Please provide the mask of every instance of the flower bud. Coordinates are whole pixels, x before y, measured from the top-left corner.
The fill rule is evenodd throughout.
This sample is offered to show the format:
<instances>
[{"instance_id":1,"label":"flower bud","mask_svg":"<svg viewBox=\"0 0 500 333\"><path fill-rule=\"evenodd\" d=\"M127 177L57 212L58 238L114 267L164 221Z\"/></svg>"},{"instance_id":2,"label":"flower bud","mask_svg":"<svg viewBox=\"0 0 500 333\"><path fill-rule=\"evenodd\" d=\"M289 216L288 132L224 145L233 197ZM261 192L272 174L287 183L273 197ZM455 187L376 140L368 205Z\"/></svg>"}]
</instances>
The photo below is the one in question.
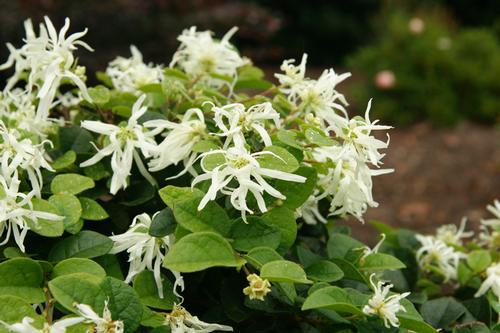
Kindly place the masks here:
<instances>
[{"instance_id":1,"label":"flower bud","mask_svg":"<svg viewBox=\"0 0 500 333\"><path fill-rule=\"evenodd\" d=\"M251 274L246 277L249 282L249 286L243 289L243 294L248 295L251 300L256 299L263 301L266 294L272 290L270 288L271 284L267 279L263 279L259 276L255 274Z\"/></svg>"}]
</instances>

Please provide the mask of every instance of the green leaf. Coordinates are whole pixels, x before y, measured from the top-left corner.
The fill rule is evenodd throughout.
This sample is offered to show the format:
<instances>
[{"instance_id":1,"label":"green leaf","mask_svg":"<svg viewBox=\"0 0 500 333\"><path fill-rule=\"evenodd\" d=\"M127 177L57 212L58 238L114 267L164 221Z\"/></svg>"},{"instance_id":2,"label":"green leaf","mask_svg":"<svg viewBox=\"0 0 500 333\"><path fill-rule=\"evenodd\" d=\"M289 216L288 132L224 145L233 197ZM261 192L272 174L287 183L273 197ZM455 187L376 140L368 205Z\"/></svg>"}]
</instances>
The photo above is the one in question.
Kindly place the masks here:
<instances>
[{"instance_id":1,"label":"green leaf","mask_svg":"<svg viewBox=\"0 0 500 333\"><path fill-rule=\"evenodd\" d=\"M62 174L56 176L52 181L51 185L51 189L52 193L56 194L63 193L73 194L77 194L91 188L95 186L94 182L91 178L87 177L77 174Z\"/></svg>"},{"instance_id":2,"label":"green leaf","mask_svg":"<svg viewBox=\"0 0 500 333\"><path fill-rule=\"evenodd\" d=\"M406 316L404 313L401 312L397 314L397 318L398 318L400 323L400 327L410 330L417 333L437 333L437 331L431 326L425 322L420 320L417 320L411 317Z\"/></svg>"},{"instance_id":3,"label":"green leaf","mask_svg":"<svg viewBox=\"0 0 500 333\"><path fill-rule=\"evenodd\" d=\"M323 260L306 267L306 271L307 275L310 279L315 281L332 282L340 280L344 275L343 271L335 264L329 261Z\"/></svg>"},{"instance_id":4,"label":"green leaf","mask_svg":"<svg viewBox=\"0 0 500 333\"><path fill-rule=\"evenodd\" d=\"M297 236L297 225L295 220L295 216L293 211L286 207L278 207L269 211L261 216L262 221L269 226L273 227L280 231L281 237L280 244L278 248L278 252L283 253L291 247L294 243Z\"/></svg>"},{"instance_id":5,"label":"green leaf","mask_svg":"<svg viewBox=\"0 0 500 333\"><path fill-rule=\"evenodd\" d=\"M187 75L183 72L177 69L168 67L164 69L164 73L166 76L176 78L181 80L186 81L189 79Z\"/></svg>"},{"instance_id":6,"label":"green leaf","mask_svg":"<svg viewBox=\"0 0 500 333\"><path fill-rule=\"evenodd\" d=\"M60 150L63 151L73 150L75 153L80 154L90 152L90 151L95 152L95 150L91 144L93 140L92 134L88 131L84 129L79 126L72 126L70 127L59 127Z\"/></svg>"},{"instance_id":7,"label":"green leaf","mask_svg":"<svg viewBox=\"0 0 500 333\"><path fill-rule=\"evenodd\" d=\"M143 312L143 306L136 292L128 285L122 281L111 277L106 277L100 285L101 289L105 290L106 294L110 301L109 304L109 308L112 314L113 319L123 321L124 325L124 333L135 333L140 325Z\"/></svg>"},{"instance_id":8,"label":"green leaf","mask_svg":"<svg viewBox=\"0 0 500 333\"><path fill-rule=\"evenodd\" d=\"M104 72L100 71L96 71L95 76L96 74L96 78L107 86L109 87L113 87L112 81L110 77Z\"/></svg>"},{"instance_id":9,"label":"green leaf","mask_svg":"<svg viewBox=\"0 0 500 333\"><path fill-rule=\"evenodd\" d=\"M37 313L31 304L29 304L24 298L8 295L0 295L0 320L8 324L12 324L21 322L25 316L34 319L34 323L31 324L40 330L43 326L44 320L42 316ZM0 333L7 333L12 332L0 324Z\"/></svg>"},{"instance_id":10,"label":"green leaf","mask_svg":"<svg viewBox=\"0 0 500 333\"><path fill-rule=\"evenodd\" d=\"M427 322L434 327L445 328L454 323L467 311L465 307L453 298L451 297L444 297L432 300L431 300L424 303L421 308L421 313L426 322Z\"/></svg>"},{"instance_id":11,"label":"green leaf","mask_svg":"<svg viewBox=\"0 0 500 333\"><path fill-rule=\"evenodd\" d=\"M296 131L292 130L288 130L280 129L277 134L277 137L279 141L287 145L297 149L303 149L303 147L297 140L297 135Z\"/></svg>"},{"instance_id":12,"label":"green leaf","mask_svg":"<svg viewBox=\"0 0 500 333\"><path fill-rule=\"evenodd\" d=\"M61 236L64 232L64 223L61 215L61 219L55 220L51 220L39 218L37 219L36 223L31 220L26 220L31 230L36 233L43 236L48 237L57 237ZM58 209L48 201L38 198L32 198L33 210L51 213L55 215L59 215Z\"/></svg>"},{"instance_id":13,"label":"green leaf","mask_svg":"<svg viewBox=\"0 0 500 333\"><path fill-rule=\"evenodd\" d=\"M170 234L175 232L176 224L177 226L172 210L168 207L166 207L153 217L151 225L149 229L149 234L154 237L164 237Z\"/></svg>"},{"instance_id":14,"label":"green leaf","mask_svg":"<svg viewBox=\"0 0 500 333\"><path fill-rule=\"evenodd\" d=\"M58 158L52 163L52 167L57 171L62 170L68 168L73 165L73 164L76 160L76 153L72 150L68 151Z\"/></svg>"},{"instance_id":15,"label":"green leaf","mask_svg":"<svg viewBox=\"0 0 500 333\"><path fill-rule=\"evenodd\" d=\"M172 209L174 208L174 204L179 201L185 200L187 196L188 197L204 196L204 193L202 191L196 188L191 189L190 187L178 187L169 185L159 190L159 194L161 199Z\"/></svg>"},{"instance_id":16,"label":"green leaf","mask_svg":"<svg viewBox=\"0 0 500 333\"><path fill-rule=\"evenodd\" d=\"M304 183L292 182L280 180L276 180L274 184L276 189L282 193L286 198L284 201L282 206L287 207L293 210L303 205L313 192L317 182L317 173L315 168L309 167L301 167L294 173L296 174L305 177L306 181Z\"/></svg>"},{"instance_id":17,"label":"green leaf","mask_svg":"<svg viewBox=\"0 0 500 333\"><path fill-rule=\"evenodd\" d=\"M77 234L62 240L55 244L49 253L48 257L50 261L55 262L73 257L86 258L91 258L100 256L108 253L114 245L111 239L94 231L84 230Z\"/></svg>"},{"instance_id":18,"label":"green leaf","mask_svg":"<svg viewBox=\"0 0 500 333\"><path fill-rule=\"evenodd\" d=\"M338 233L332 233L328 241L327 246L327 252L329 258L344 258L351 250L364 248L365 246L364 244L351 237L344 234Z\"/></svg>"},{"instance_id":19,"label":"green leaf","mask_svg":"<svg viewBox=\"0 0 500 333\"><path fill-rule=\"evenodd\" d=\"M285 302L286 303L292 306L296 303L295 302L297 295L296 289L294 284L289 282L276 282L275 285L280 293L286 297Z\"/></svg>"},{"instance_id":20,"label":"green leaf","mask_svg":"<svg viewBox=\"0 0 500 333\"><path fill-rule=\"evenodd\" d=\"M275 260L277 261L272 261L265 264L261 267L260 272L261 277L270 281L283 282L299 283L306 284L312 283L312 281L308 280L306 274L302 268L297 264L293 262L285 260Z\"/></svg>"},{"instance_id":21,"label":"green leaf","mask_svg":"<svg viewBox=\"0 0 500 333\"><path fill-rule=\"evenodd\" d=\"M238 71L238 79L242 79L246 80L253 79L260 79L266 76L263 70L259 68L252 65L246 65L244 66L239 68Z\"/></svg>"},{"instance_id":22,"label":"green leaf","mask_svg":"<svg viewBox=\"0 0 500 333\"><path fill-rule=\"evenodd\" d=\"M98 202L92 199L84 197L79 197L79 199L82 209L81 217L86 220L90 220L94 221L103 220L109 217L108 213L105 210Z\"/></svg>"},{"instance_id":23,"label":"green leaf","mask_svg":"<svg viewBox=\"0 0 500 333\"><path fill-rule=\"evenodd\" d=\"M365 316L359 307L362 305L351 297L353 297L352 291L348 292L341 288L335 286L331 286L316 290L307 297L302 306L302 311L321 308L327 308L337 312L357 315L363 317ZM367 300L368 296L366 296Z\"/></svg>"},{"instance_id":24,"label":"green leaf","mask_svg":"<svg viewBox=\"0 0 500 333\"><path fill-rule=\"evenodd\" d=\"M270 152L273 154L264 154L258 157L258 161L261 167L285 172L289 173L293 173L299 168L299 164L295 157L284 148L277 146L269 146L264 149L264 151Z\"/></svg>"},{"instance_id":25,"label":"green leaf","mask_svg":"<svg viewBox=\"0 0 500 333\"><path fill-rule=\"evenodd\" d=\"M151 93L162 93L161 84L157 83L152 83L144 85L143 84L140 88L140 89L142 92Z\"/></svg>"},{"instance_id":26,"label":"green leaf","mask_svg":"<svg viewBox=\"0 0 500 333\"><path fill-rule=\"evenodd\" d=\"M110 176L110 173L102 162L98 162L98 163L83 168L84 174L89 177L95 181L97 181L105 178Z\"/></svg>"},{"instance_id":27,"label":"green leaf","mask_svg":"<svg viewBox=\"0 0 500 333\"><path fill-rule=\"evenodd\" d=\"M198 232L187 235L176 242L166 255L164 259L163 266L172 270L186 273L200 271L210 267L220 266L229 267L240 267L243 263L241 259L237 259L228 241L218 234L213 232Z\"/></svg>"},{"instance_id":28,"label":"green leaf","mask_svg":"<svg viewBox=\"0 0 500 333\"><path fill-rule=\"evenodd\" d=\"M71 233L76 233L80 231L78 225L81 229L81 225L79 222L82 212L82 207L77 197L71 194L56 194L49 197L49 202L56 207L59 212L58 215L65 217L63 221L65 230Z\"/></svg>"},{"instance_id":29,"label":"green leaf","mask_svg":"<svg viewBox=\"0 0 500 333\"><path fill-rule=\"evenodd\" d=\"M192 148L192 151L198 153L203 153L208 152L212 150L216 150L221 148L217 145L217 144L210 140L202 140L195 143Z\"/></svg>"},{"instance_id":30,"label":"green leaf","mask_svg":"<svg viewBox=\"0 0 500 333\"><path fill-rule=\"evenodd\" d=\"M478 273L483 271L487 269L490 265L492 261L491 256L489 252L485 250L475 250L471 252L470 252L467 257L467 263L474 273Z\"/></svg>"},{"instance_id":31,"label":"green leaf","mask_svg":"<svg viewBox=\"0 0 500 333\"><path fill-rule=\"evenodd\" d=\"M110 93L109 89L104 86L100 85L97 86L88 88L88 92L91 98L93 103L98 105L102 105L106 103L110 100Z\"/></svg>"},{"instance_id":32,"label":"green leaf","mask_svg":"<svg viewBox=\"0 0 500 333\"><path fill-rule=\"evenodd\" d=\"M204 169L211 171L217 167L225 163L226 163L226 159L223 153L215 152L206 155L202 158L201 163Z\"/></svg>"},{"instance_id":33,"label":"green leaf","mask_svg":"<svg viewBox=\"0 0 500 333\"><path fill-rule=\"evenodd\" d=\"M142 326L155 328L157 327L166 329L166 326L164 325L165 321L165 316L157 312L155 312L150 309L146 306L144 304L143 309L143 315L141 320L141 324Z\"/></svg>"},{"instance_id":34,"label":"green leaf","mask_svg":"<svg viewBox=\"0 0 500 333\"><path fill-rule=\"evenodd\" d=\"M367 270L371 271L380 270L391 270L407 268L405 264L395 257L388 254L380 253L374 253L369 255L363 260L361 265L360 270Z\"/></svg>"},{"instance_id":35,"label":"green leaf","mask_svg":"<svg viewBox=\"0 0 500 333\"><path fill-rule=\"evenodd\" d=\"M465 285L474 275L473 271L462 261L460 261L458 266L457 273L458 281L461 285Z\"/></svg>"},{"instance_id":36,"label":"green leaf","mask_svg":"<svg viewBox=\"0 0 500 333\"><path fill-rule=\"evenodd\" d=\"M269 262L283 259L284 258L280 255L273 249L269 247L255 247L243 257L248 261L249 264L260 270L263 265Z\"/></svg>"},{"instance_id":37,"label":"green leaf","mask_svg":"<svg viewBox=\"0 0 500 333\"><path fill-rule=\"evenodd\" d=\"M121 280L125 280L123 274L121 270L120 264L118 260L116 255L108 254L102 256L93 258L93 260L99 264L99 265L105 269L107 277L108 276L114 277Z\"/></svg>"},{"instance_id":38,"label":"green leaf","mask_svg":"<svg viewBox=\"0 0 500 333\"><path fill-rule=\"evenodd\" d=\"M3 254L5 258L10 259L20 257L28 257L28 255L23 252L18 248L16 247L7 247L3 250Z\"/></svg>"},{"instance_id":39,"label":"green leaf","mask_svg":"<svg viewBox=\"0 0 500 333\"><path fill-rule=\"evenodd\" d=\"M129 333L133 333L138 327L142 317L143 307L138 296L133 289L122 281L111 277L101 278L94 275L83 273L75 273L57 277L49 282L49 289L57 302L70 311L75 312L74 303L81 303L90 305L96 313L102 314L104 307L104 302L109 300L108 307L114 320L120 320L124 322L125 332Z\"/></svg>"},{"instance_id":40,"label":"green leaf","mask_svg":"<svg viewBox=\"0 0 500 333\"><path fill-rule=\"evenodd\" d=\"M207 231L212 231L217 232L224 236L228 235L232 223L227 215L226 211L215 202L211 200L201 211L197 209L202 198L202 195L194 194L185 199L177 201L173 209L175 219L179 225L192 232Z\"/></svg>"},{"instance_id":41,"label":"green leaf","mask_svg":"<svg viewBox=\"0 0 500 333\"><path fill-rule=\"evenodd\" d=\"M352 263L344 259L340 258L331 258L333 259L329 259L336 264L344 273L344 279L346 279L367 283L367 281L364 276Z\"/></svg>"},{"instance_id":42,"label":"green leaf","mask_svg":"<svg viewBox=\"0 0 500 333\"><path fill-rule=\"evenodd\" d=\"M265 90L270 89L273 85L272 83L266 80L258 79L239 79L236 83L234 87L235 90L244 89L250 89Z\"/></svg>"},{"instance_id":43,"label":"green leaf","mask_svg":"<svg viewBox=\"0 0 500 333\"><path fill-rule=\"evenodd\" d=\"M155 308L166 310L171 310L174 303L178 303L178 298L173 293L173 284L164 276L162 277L163 293L164 293L163 298L160 299L153 272L146 270L144 270L135 277L133 283L133 287L143 304Z\"/></svg>"},{"instance_id":44,"label":"green leaf","mask_svg":"<svg viewBox=\"0 0 500 333\"><path fill-rule=\"evenodd\" d=\"M334 140L328 137L318 129L308 128L305 133L305 136L308 142L319 146L332 146L337 144L338 143Z\"/></svg>"},{"instance_id":45,"label":"green leaf","mask_svg":"<svg viewBox=\"0 0 500 333\"><path fill-rule=\"evenodd\" d=\"M57 264L53 269L51 277L53 279L59 276L77 273L85 273L96 276L102 278L106 277L106 273L104 269L97 263L92 260L84 258L70 258L62 261Z\"/></svg>"},{"instance_id":46,"label":"green leaf","mask_svg":"<svg viewBox=\"0 0 500 333\"><path fill-rule=\"evenodd\" d=\"M27 258L17 257L0 263L0 295L6 295L17 296L30 303L40 303L46 300L42 287L43 281L43 271L40 265L34 260Z\"/></svg>"},{"instance_id":47,"label":"green leaf","mask_svg":"<svg viewBox=\"0 0 500 333\"><path fill-rule=\"evenodd\" d=\"M232 244L233 248L239 251L248 251L256 247L265 246L275 249L280 245L280 231L263 223L261 219L256 217L247 217L247 224L240 218L236 220L231 229L230 236L233 240Z\"/></svg>"}]
</instances>

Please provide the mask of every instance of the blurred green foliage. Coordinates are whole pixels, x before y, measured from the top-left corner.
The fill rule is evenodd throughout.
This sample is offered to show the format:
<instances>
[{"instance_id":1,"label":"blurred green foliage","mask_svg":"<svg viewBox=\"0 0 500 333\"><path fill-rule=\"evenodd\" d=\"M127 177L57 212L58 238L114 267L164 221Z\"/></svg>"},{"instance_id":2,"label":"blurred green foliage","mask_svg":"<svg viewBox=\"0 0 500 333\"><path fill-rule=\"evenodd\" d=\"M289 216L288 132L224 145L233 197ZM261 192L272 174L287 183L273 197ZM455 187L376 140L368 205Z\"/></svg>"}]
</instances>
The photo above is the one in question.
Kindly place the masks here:
<instances>
[{"instance_id":1,"label":"blurred green foliage","mask_svg":"<svg viewBox=\"0 0 500 333\"><path fill-rule=\"evenodd\" d=\"M387 20L380 27L377 39L370 45L362 48L347 60L349 68L361 77L351 88L351 94L355 100L363 101L373 97L375 101L373 111L375 116L398 125L407 124L426 119L439 126L451 125L463 119L469 119L481 122L491 122L499 119L500 113L500 46L497 36L490 30L483 28L466 28L456 31L446 16L438 12L428 14L420 13L418 17L413 17L402 11L393 11L387 16Z\"/></svg>"}]
</instances>

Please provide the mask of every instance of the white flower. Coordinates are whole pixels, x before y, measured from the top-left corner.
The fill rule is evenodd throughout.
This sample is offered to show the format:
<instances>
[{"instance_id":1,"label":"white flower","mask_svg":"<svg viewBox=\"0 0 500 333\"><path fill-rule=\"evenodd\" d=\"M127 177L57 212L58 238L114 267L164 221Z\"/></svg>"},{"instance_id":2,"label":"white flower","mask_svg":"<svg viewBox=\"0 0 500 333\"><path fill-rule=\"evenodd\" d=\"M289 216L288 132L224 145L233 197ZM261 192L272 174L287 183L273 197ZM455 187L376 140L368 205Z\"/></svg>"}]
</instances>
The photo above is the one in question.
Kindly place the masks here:
<instances>
[{"instance_id":1,"label":"white flower","mask_svg":"<svg viewBox=\"0 0 500 333\"><path fill-rule=\"evenodd\" d=\"M147 111L147 107L142 105L147 95L142 95L133 106L131 115L126 126L122 127L97 121L82 121L81 126L93 132L99 133L106 136L109 142L103 149L97 151L96 155L79 165L82 167L93 165L105 157L111 155L111 165L113 172L110 189L111 194L115 194L119 189L127 187L127 178L130 174L132 166L132 162L135 161L141 172L147 179L151 181L151 177L147 172L137 151L136 148L140 150L145 157L150 156L156 149L156 143L154 139L155 131L146 131L144 127L138 123L138 119Z\"/></svg>"},{"instance_id":2,"label":"white flower","mask_svg":"<svg viewBox=\"0 0 500 333\"><path fill-rule=\"evenodd\" d=\"M214 40L210 31L197 32L194 26L189 29L184 30L178 39L181 43L170 64L170 67L178 66L189 75L196 79L200 79L211 86L220 87L225 84L225 81L210 76L210 74L214 74L227 76L235 80L238 68L246 64L246 62L229 42L229 40L238 29L234 27L226 33L220 41Z\"/></svg>"},{"instance_id":3,"label":"white flower","mask_svg":"<svg viewBox=\"0 0 500 333\"><path fill-rule=\"evenodd\" d=\"M370 282L374 290L374 295L368 302L363 309L363 312L368 315L377 315L384 321L384 325L388 328L392 327L399 327L399 321L396 315L399 311L407 312L406 310L400 303L400 301L410 295L410 291L402 294L395 293L389 296L388 295L393 285L388 283L386 286L384 281L378 281L376 285L373 280L375 274L373 273L370 277Z\"/></svg>"},{"instance_id":4,"label":"white flower","mask_svg":"<svg viewBox=\"0 0 500 333\"><path fill-rule=\"evenodd\" d=\"M54 126L58 121L54 119L36 117L36 105L35 101L36 97L28 91L23 90L19 88L16 88L9 91L5 91L3 95L0 99L0 114L11 128L15 128L20 131L23 131L32 138L38 140L38 142L42 141L46 138L48 133L54 128Z\"/></svg>"},{"instance_id":5,"label":"white flower","mask_svg":"<svg viewBox=\"0 0 500 333\"><path fill-rule=\"evenodd\" d=\"M490 213L494 215L494 218L487 219L483 219L481 222L482 225L493 227L495 229L500 228L500 202L499 200L495 200L493 205L489 205L488 204L487 209Z\"/></svg>"},{"instance_id":6,"label":"white flower","mask_svg":"<svg viewBox=\"0 0 500 333\"><path fill-rule=\"evenodd\" d=\"M465 232L466 223L468 219L464 217L461 221L460 228L453 224L444 225L438 228L436 234L436 238L440 240L449 245L455 245L462 246L462 238L468 238L474 235L474 231Z\"/></svg>"},{"instance_id":7,"label":"white flower","mask_svg":"<svg viewBox=\"0 0 500 333\"><path fill-rule=\"evenodd\" d=\"M327 223L327 221L322 215L319 210L318 204L319 200L315 195L311 195L301 207L297 208L295 215L296 218L302 218L305 223L312 225L316 225L318 221L322 223ZM317 191L315 194L317 195Z\"/></svg>"},{"instance_id":8,"label":"white flower","mask_svg":"<svg viewBox=\"0 0 500 333\"><path fill-rule=\"evenodd\" d=\"M179 305L174 304L174 308L170 313L166 315L165 324L166 325L170 326L171 333L206 333L216 331L233 331L232 327L217 324L207 323L202 321L196 316L191 315L186 309Z\"/></svg>"},{"instance_id":9,"label":"white flower","mask_svg":"<svg viewBox=\"0 0 500 333\"><path fill-rule=\"evenodd\" d=\"M430 266L438 268L445 279L445 282L451 279L457 279L457 271L460 260L465 257L465 254L456 251L451 247L447 245L442 241L431 236L416 235L416 239L423 245L417 250L416 257L420 267L428 272Z\"/></svg>"},{"instance_id":10,"label":"white flower","mask_svg":"<svg viewBox=\"0 0 500 333\"><path fill-rule=\"evenodd\" d=\"M9 331L19 333L65 333L67 328L82 322L85 319L78 317L72 317L56 321L51 325L44 323L44 327L41 329L35 328L32 324L35 320L29 317L24 317L20 323L8 324L0 320L0 324L3 324Z\"/></svg>"},{"instance_id":11,"label":"white flower","mask_svg":"<svg viewBox=\"0 0 500 333\"><path fill-rule=\"evenodd\" d=\"M384 130L392 128L391 126L377 125L378 120L371 122L369 118L369 112L371 108L371 101L370 99L365 114L365 118L355 117L349 120L345 125L340 128L334 126L330 128L335 132L336 136L344 140L344 149L354 149L359 157L363 160L377 166L379 165L381 160L385 155L380 153L378 150L387 148L389 144L389 140L385 142L376 138L370 133L374 130Z\"/></svg>"},{"instance_id":12,"label":"white flower","mask_svg":"<svg viewBox=\"0 0 500 333\"><path fill-rule=\"evenodd\" d=\"M102 317L97 314L89 305L83 304L73 304L77 309L80 316L83 317L84 323L90 324L94 325L92 332L95 333L124 333L124 326L123 322L118 320L114 321L112 317L111 313L108 308L108 301L105 301L104 306Z\"/></svg>"},{"instance_id":13,"label":"white flower","mask_svg":"<svg viewBox=\"0 0 500 333\"><path fill-rule=\"evenodd\" d=\"M332 195L330 210L330 215L339 215L350 214L356 217L358 220L363 221L363 215L366 211L368 207L377 207L378 203L373 199L372 190L372 177L388 173L393 172L393 169L379 169L375 170L369 169L365 162L359 158L356 152L347 150L340 146L333 146L329 147L321 147L315 148L312 154L315 161L326 163L333 163L333 167L329 168L327 174L319 174L318 187L324 191L318 198L318 200Z\"/></svg>"},{"instance_id":14,"label":"white flower","mask_svg":"<svg viewBox=\"0 0 500 333\"><path fill-rule=\"evenodd\" d=\"M266 146L272 145L271 139L265 128L265 120L272 120L278 129L280 126L280 115L274 109L271 103L265 101L265 103L253 105L247 109L244 105L239 103L229 104L222 107L218 107L214 106L211 110L215 112L214 119L217 126L222 132L218 135L227 137L223 148L227 148L232 141L236 147L243 147L246 143L244 134L254 130L259 135Z\"/></svg>"},{"instance_id":15,"label":"white flower","mask_svg":"<svg viewBox=\"0 0 500 333\"><path fill-rule=\"evenodd\" d=\"M498 298L500 303L500 261L491 265L486 271L487 278L484 281L474 296L479 297L485 294L490 289Z\"/></svg>"},{"instance_id":16,"label":"white flower","mask_svg":"<svg viewBox=\"0 0 500 333\"><path fill-rule=\"evenodd\" d=\"M140 93L139 89L144 86L149 84L160 83L163 76L163 71L161 66L156 66L151 63L147 64L143 63L143 57L141 53L133 44L130 48L132 56L130 58L118 57L111 62L109 64L106 70L106 73L110 78L115 88L120 91L133 93L135 94Z\"/></svg>"},{"instance_id":17,"label":"white flower","mask_svg":"<svg viewBox=\"0 0 500 333\"><path fill-rule=\"evenodd\" d=\"M19 191L20 180L18 178L17 170L14 170L12 175L0 175L0 238L6 232L4 240L0 242L0 246L6 244L9 240L12 232L16 243L22 252L26 251L23 242L29 228L27 220L31 220L36 228L38 218L49 220L61 220L62 217L51 213L33 210L33 206L31 200L34 195L33 191L27 194L21 193Z\"/></svg>"},{"instance_id":18,"label":"white flower","mask_svg":"<svg viewBox=\"0 0 500 333\"><path fill-rule=\"evenodd\" d=\"M25 44L21 48L17 49L10 43L5 44L9 50L10 54L7 60L4 64L0 65L0 70L4 70L14 66L15 70L14 74L9 78L5 87L3 91L7 91L11 90L20 79L25 72L29 70L30 66L29 60L26 55L27 45L33 45L37 43L37 37L33 29L32 23L30 19L24 21L24 25L26 36L23 40Z\"/></svg>"},{"instance_id":19,"label":"white flower","mask_svg":"<svg viewBox=\"0 0 500 333\"><path fill-rule=\"evenodd\" d=\"M242 147L232 147L226 150L216 150L203 154L202 168L205 173L196 177L192 182L192 186L204 180L211 180L211 184L206 194L201 201L197 209L201 211L210 200L215 200L216 196L219 191L224 194L230 196L230 201L234 208L241 211L242 217L246 222L246 213L254 214L252 210L247 207L246 198L249 192L255 197L258 206L261 212L266 212L267 208L263 197L264 191L276 198L286 200L285 196L271 186L263 177L278 179L295 182L305 182L306 178L301 176L285 172L261 167L258 160L259 156L266 154L275 154L265 151L251 154ZM210 170L205 167L203 162L212 154L218 154L224 159L221 164ZM233 180L236 187L231 184Z\"/></svg>"},{"instance_id":20,"label":"white flower","mask_svg":"<svg viewBox=\"0 0 500 333\"><path fill-rule=\"evenodd\" d=\"M297 66L294 65L295 59L284 60L280 68L285 74L276 73L275 76L279 81L282 87L281 90L283 92L290 95L292 99L295 98L297 93L292 93L292 89L297 89L304 83L305 79L306 66L307 60L307 54L304 53L302 57L301 63Z\"/></svg>"},{"instance_id":21,"label":"white flower","mask_svg":"<svg viewBox=\"0 0 500 333\"><path fill-rule=\"evenodd\" d=\"M362 249L363 253L359 260L362 262L367 257L372 254L377 254L380 248L380 247L385 240L386 239L386 235L383 233L381 234L381 238L380 240L372 249L367 246L363 247Z\"/></svg>"},{"instance_id":22,"label":"white flower","mask_svg":"<svg viewBox=\"0 0 500 333\"><path fill-rule=\"evenodd\" d=\"M161 273L161 267L165 255L173 244L175 240L173 235L169 235L160 238L149 235L149 230L152 220L148 214L144 213L135 217L128 231L120 235L109 236L114 243L113 247L110 252L112 255L126 250L129 254L130 267L125 282L130 283L137 274L146 269L153 271L160 299L164 297ZM184 287L182 277L178 272L172 271L176 279L174 286L174 293L178 285L183 291Z\"/></svg>"},{"instance_id":23,"label":"white flower","mask_svg":"<svg viewBox=\"0 0 500 333\"><path fill-rule=\"evenodd\" d=\"M336 86L352 74L346 73L339 75L332 69L325 70L317 80L310 79L305 77L305 69L307 57L304 54L301 64L297 67L291 64L294 60L285 60L281 67L285 74L274 74L279 79L281 86L281 91L287 95L290 102L297 106L307 114L312 113L322 120L324 127L333 126L340 126L345 123L347 116L344 106L348 104L343 95L336 90ZM335 111L340 111L344 116L338 115Z\"/></svg>"},{"instance_id":24,"label":"white flower","mask_svg":"<svg viewBox=\"0 0 500 333\"><path fill-rule=\"evenodd\" d=\"M156 131L162 131L166 129L170 130L163 141L157 147L152 153L153 157L149 163L149 171L159 171L166 168L172 164L177 165L180 161L184 161L185 168L190 168L196 157L196 153L191 152L194 144L200 141L206 134L206 128L203 114L201 110L193 108L188 110L184 115L180 123L176 123L161 119L144 122L144 126L150 128L155 128Z\"/></svg>"},{"instance_id":25,"label":"white flower","mask_svg":"<svg viewBox=\"0 0 500 333\"><path fill-rule=\"evenodd\" d=\"M84 81L84 68L77 66L73 52L80 46L92 51L88 45L79 39L85 35L87 30L65 37L70 25L70 21L67 17L64 25L58 33L48 17L44 17L45 25L41 24L39 37L34 33L32 25L29 20L25 22L26 34L25 44L18 50L9 47L12 55L0 69L6 69L15 64L15 74L8 82L5 90L10 90L25 73L29 71L28 82L28 90L32 91L35 86L39 100L37 111L37 118L46 119L59 87L63 80L70 81L78 87L85 99L90 100Z\"/></svg>"},{"instance_id":26,"label":"white flower","mask_svg":"<svg viewBox=\"0 0 500 333\"><path fill-rule=\"evenodd\" d=\"M494 200L494 205L488 205L487 210L491 212L494 216L494 218L486 219L482 219L481 222L479 237L479 244L485 246L493 250L500 248L500 203L498 200Z\"/></svg>"},{"instance_id":27,"label":"white flower","mask_svg":"<svg viewBox=\"0 0 500 333\"><path fill-rule=\"evenodd\" d=\"M17 131L7 129L4 123L0 119L0 134L2 141L0 144L0 151L2 155L2 168L8 167L8 170L3 170L3 172L10 175L15 170L19 168L26 171L34 192L39 198L41 195L41 189L43 185L43 178L41 172L42 168L53 172L54 171L46 159L47 157L43 146L47 141L42 142L41 144L35 145L28 139L17 140L18 133Z\"/></svg>"}]
</instances>

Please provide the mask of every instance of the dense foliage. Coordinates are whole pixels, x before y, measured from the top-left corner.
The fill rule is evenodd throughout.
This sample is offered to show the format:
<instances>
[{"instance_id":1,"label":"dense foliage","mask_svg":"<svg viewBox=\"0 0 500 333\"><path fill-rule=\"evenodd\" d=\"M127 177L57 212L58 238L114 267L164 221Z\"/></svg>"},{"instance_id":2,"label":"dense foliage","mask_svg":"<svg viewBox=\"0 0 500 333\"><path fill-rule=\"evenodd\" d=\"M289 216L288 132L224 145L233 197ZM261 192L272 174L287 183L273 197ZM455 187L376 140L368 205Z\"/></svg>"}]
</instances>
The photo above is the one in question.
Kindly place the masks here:
<instances>
[{"instance_id":1,"label":"dense foliage","mask_svg":"<svg viewBox=\"0 0 500 333\"><path fill-rule=\"evenodd\" d=\"M465 28L455 32L442 14L431 14L413 18L403 12L393 11L381 27L377 39L373 44L362 48L349 59L349 67L363 75L366 80L362 80L352 88L352 94L357 100L372 97L378 102L373 111L374 115L395 124L406 124L426 119L439 126L451 125L465 118L486 123L498 121L500 114L500 103L497 97L500 92L500 84L498 80L500 73L500 44L497 36L490 30L483 28Z\"/></svg>"},{"instance_id":2,"label":"dense foliage","mask_svg":"<svg viewBox=\"0 0 500 333\"><path fill-rule=\"evenodd\" d=\"M110 62L105 72L96 73L103 84L87 88L85 68L77 64L73 51L92 48L81 40L85 32L68 35L69 19L58 32L47 17L37 33L27 20L24 43L19 49L8 43L10 56L0 69L14 69L0 97L1 168L0 173L0 231L3 260L0 264L0 332L207 332L218 331L257 332L436 332L436 328L455 333L498 331L500 286L499 242L500 228L500 202L488 208L495 217L485 221L478 237L454 225L441 227L434 236L425 236L375 223L382 235L373 249L351 237L349 229L334 223L350 214L362 222L366 208L378 206L372 195L372 177L393 171L379 168L388 142L373 137L373 131L390 129L369 119L370 100L364 117L348 117L346 100L335 87L349 76L326 69L316 80L306 76L306 54L297 65L292 59L283 62L276 86L265 80L262 73L229 42L236 29L232 29L219 40L209 32L186 29L178 38L180 45L168 67L145 63L139 50L131 46L131 57L119 57Z\"/></svg>"}]
</instances>

